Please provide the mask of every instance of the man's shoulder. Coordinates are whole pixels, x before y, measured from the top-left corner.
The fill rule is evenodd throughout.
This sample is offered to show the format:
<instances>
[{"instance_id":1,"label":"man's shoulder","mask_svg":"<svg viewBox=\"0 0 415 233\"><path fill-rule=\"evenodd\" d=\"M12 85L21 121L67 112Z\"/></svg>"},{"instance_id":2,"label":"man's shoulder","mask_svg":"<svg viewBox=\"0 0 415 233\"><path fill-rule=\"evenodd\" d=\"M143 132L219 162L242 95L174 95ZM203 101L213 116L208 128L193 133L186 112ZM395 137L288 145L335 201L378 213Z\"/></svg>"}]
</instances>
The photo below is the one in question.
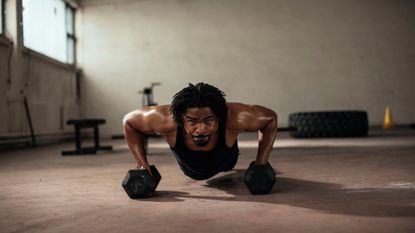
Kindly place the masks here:
<instances>
[{"instance_id":1,"label":"man's shoulder","mask_svg":"<svg viewBox=\"0 0 415 233\"><path fill-rule=\"evenodd\" d=\"M262 111L266 109L268 109L267 108L261 105L255 104L250 104L235 102L227 102L227 104L229 115L238 115L242 114L243 115L247 115L250 113L254 113L258 111Z\"/></svg>"},{"instance_id":2,"label":"man's shoulder","mask_svg":"<svg viewBox=\"0 0 415 233\"><path fill-rule=\"evenodd\" d=\"M160 105L150 106L144 107L149 110L154 109L159 112L168 113L170 113L170 104L163 104L165 105Z\"/></svg>"},{"instance_id":3,"label":"man's shoulder","mask_svg":"<svg viewBox=\"0 0 415 233\"><path fill-rule=\"evenodd\" d=\"M229 114L230 113L238 113L242 111L250 105L248 105L243 103L237 102L229 102L225 103L227 104Z\"/></svg>"},{"instance_id":4,"label":"man's shoulder","mask_svg":"<svg viewBox=\"0 0 415 233\"><path fill-rule=\"evenodd\" d=\"M172 105L166 104L168 105L163 105L149 106L145 108L147 111L151 111L153 110L154 112L154 109L157 113L165 115L170 115L170 106Z\"/></svg>"},{"instance_id":5,"label":"man's shoulder","mask_svg":"<svg viewBox=\"0 0 415 233\"><path fill-rule=\"evenodd\" d=\"M243 115L243 112L247 105L242 103L234 102L227 102L228 111L228 115L226 125L227 130L229 130L233 131L234 130L238 130L238 122L240 119L241 112Z\"/></svg>"},{"instance_id":6,"label":"man's shoulder","mask_svg":"<svg viewBox=\"0 0 415 233\"><path fill-rule=\"evenodd\" d=\"M259 119L271 117L273 116L272 111L265 107L260 105L247 104L241 103L231 102L227 103L228 107L227 130L244 130L247 128L249 128L257 123Z\"/></svg>"},{"instance_id":7,"label":"man's shoulder","mask_svg":"<svg viewBox=\"0 0 415 233\"><path fill-rule=\"evenodd\" d=\"M154 128L154 130L161 134L164 134L169 133L175 130L176 128L176 124L171 114L170 113L170 105L159 105L155 106L151 106L145 107L143 108L144 112L142 113L143 117L148 119L148 123Z\"/></svg>"},{"instance_id":8,"label":"man's shoulder","mask_svg":"<svg viewBox=\"0 0 415 233\"><path fill-rule=\"evenodd\" d=\"M152 106L148 108L148 114L156 115L157 117L154 118L160 118L164 121L168 121L173 123L174 121L173 117L170 112L170 105L159 105L155 106Z\"/></svg>"},{"instance_id":9,"label":"man's shoulder","mask_svg":"<svg viewBox=\"0 0 415 233\"><path fill-rule=\"evenodd\" d=\"M227 102L228 112L228 118L238 117L238 115L246 113L247 111L251 109L251 105L246 104L237 102Z\"/></svg>"},{"instance_id":10,"label":"man's shoulder","mask_svg":"<svg viewBox=\"0 0 415 233\"><path fill-rule=\"evenodd\" d=\"M162 118L167 120L171 116L170 111L170 105L158 105L154 106L146 106L141 108L136 111L133 111L147 118L154 119L152 118L158 119Z\"/></svg>"}]
</instances>

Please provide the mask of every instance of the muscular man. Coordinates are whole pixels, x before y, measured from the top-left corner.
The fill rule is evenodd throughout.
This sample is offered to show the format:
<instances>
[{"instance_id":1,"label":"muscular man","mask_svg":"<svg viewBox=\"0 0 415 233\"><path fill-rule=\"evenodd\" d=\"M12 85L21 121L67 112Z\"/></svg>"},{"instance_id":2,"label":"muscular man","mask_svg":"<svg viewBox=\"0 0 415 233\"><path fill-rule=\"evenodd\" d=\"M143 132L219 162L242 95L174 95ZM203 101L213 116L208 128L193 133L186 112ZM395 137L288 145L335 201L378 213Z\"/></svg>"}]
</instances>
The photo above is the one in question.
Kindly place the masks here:
<instances>
[{"instance_id":1,"label":"muscular man","mask_svg":"<svg viewBox=\"0 0 415 233\"><path fill-rule=\"evenodd\" d=\"M239 133L248 131L255 132L260 131L258 149L255 164L262 165L267 163L277 132L277 116L275 112L262 106L226 102L224 93L216 87L203 83L199 83L195 85L190 84L175 95L171 105L166 105L146 107L129 113L125 116L123 122L125 139L139 167L146 169L150 172L149 165L145 152L143 141L144 135L156 133L162 136L168 144L184 174L196 180L208 179L220 172L233 169L237 161L239 153L237 138Z\"/></svg>"}]
</instances>

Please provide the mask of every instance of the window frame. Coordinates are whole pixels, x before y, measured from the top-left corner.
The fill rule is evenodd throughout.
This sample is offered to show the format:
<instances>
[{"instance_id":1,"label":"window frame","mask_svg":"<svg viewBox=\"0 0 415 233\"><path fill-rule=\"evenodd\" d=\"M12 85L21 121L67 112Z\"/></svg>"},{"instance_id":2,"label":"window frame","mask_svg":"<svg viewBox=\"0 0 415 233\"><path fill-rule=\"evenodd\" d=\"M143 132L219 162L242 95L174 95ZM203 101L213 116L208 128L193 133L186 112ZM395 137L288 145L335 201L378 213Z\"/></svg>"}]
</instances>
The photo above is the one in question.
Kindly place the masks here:
<instances>
[{"instance_id":1,"label":"window frame","mask_svg":"<svg viewBox=\"0 0 415 233\"><path fill-rule=\"evenodd\" d=\"M5 0L0 0L1 1L0 6L1 4L1 10L0 14L1 20L1 29L0 36L4 36L5 32L4 34L5 30L5 16L4 18L5 13L4 15L5 9Z\"/></svg>"},{"instance_id":2,"label":"window frame","mask_svg":"<svg viewBox=\"0 0 415 233\"><path fill-rule=\"evenodd\" d=\"M61 61L40 51L37 51L26 46L23 42L24 34L22 28L22 50L24 54L38 58L46 61L52 64L65 68L72 70L76 70L77 61L76 56L76 45L77 41L76 37L75 24L76 7L72 6L67 0L61 0L64 2L65 6L65 12L67 7L71 9L73 14L72 23L73 35L70 35L70 38L72 38L74 42L73 55L73 63ZM23 18L23 4L22 7L20 11L20 13ZM68 40L69 36L67 32L66 33L66 45ZM22 21L22 27L26 26L23 23L23 19ZM66 23L65 22L65 27L66 27ZM2 0L0 1L4 1L6 0ZM68 49L67 47L66 50ZM66 28L65 29L66 32Z\"/></svg>"},{"instance_id":3,"label":"window frame","mask_svg":"<svg viewBox=\"0 0 415 233\"><path fill-rule=\"evenodd\" d=\"M65 12L68 7L72 12L72 31L73 33L71 34L67 32L66 31L66 36L67 44L69 39L73 40L74 45L72 49L73 59L73 63L65 63L71 65L76 65L76 60L77 62L76 56L77 58L76 50L77 40L76 36L75 25L76 9L69 4L65 0Z\"/></svg>"},{"instance_id":4,"label":"window frame","mask_svg":"<svg viewBox=\"0 0 415 233\"><path fill-rule=\"evenodd\" d=\"M6 34L7 34L6 25L6 0L0 0L0 4L2 5L2 10L0 13L0 17L2 17L2 31L0 34L0 46L12 47L13 43L11 39L8 38Z\"/></svg>"}]
</instances>

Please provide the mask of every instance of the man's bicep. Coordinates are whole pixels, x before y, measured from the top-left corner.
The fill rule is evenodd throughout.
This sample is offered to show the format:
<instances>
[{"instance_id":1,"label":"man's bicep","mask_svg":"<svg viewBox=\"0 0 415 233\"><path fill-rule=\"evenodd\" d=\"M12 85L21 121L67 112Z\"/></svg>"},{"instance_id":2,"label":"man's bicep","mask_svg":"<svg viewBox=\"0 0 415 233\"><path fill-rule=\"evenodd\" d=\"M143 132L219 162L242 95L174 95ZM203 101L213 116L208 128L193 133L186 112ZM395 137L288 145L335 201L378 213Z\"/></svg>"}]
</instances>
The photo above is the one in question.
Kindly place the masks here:
<instances>
[{"instance_id":1,"label":"man's bicep","mask_svg":"<svg viewBox=\"0 0 415 233\"><path fill-rule=\"evenodd\" d=\"M164 134L174 128L174 123L172 119L168 113L168 109L167 106L159 106L155 107L145 107L127 114L124 121L128 123L131 127L140 132L146 134L151 134L155 133L160 134Z\"/></svg>"},{"instance_id":2,"label":"man's bicep","mask_svg":"<svg viewBox=\"0 0 415 233\"><path fill-rule=\"evenodd\" d=\"M237 109L236 126L240 131L257 131L263 129L269 122L277 120L277 116L275 112L263 106L259 105L242 105Z\"/></svg>"},{"instance_id":3,"label":"man's bicep","mask_svg":"<svg viewBox=\"0 0 415 233\"><path fill-rule=\"evenodd\" d=\"M134 111L133 111L125 115L123 119L123 123L124 127L128 126L141 133L152 133L154 130L150 123L151 122L145 109L139 109Z\"/></svg>"}]
</instances>

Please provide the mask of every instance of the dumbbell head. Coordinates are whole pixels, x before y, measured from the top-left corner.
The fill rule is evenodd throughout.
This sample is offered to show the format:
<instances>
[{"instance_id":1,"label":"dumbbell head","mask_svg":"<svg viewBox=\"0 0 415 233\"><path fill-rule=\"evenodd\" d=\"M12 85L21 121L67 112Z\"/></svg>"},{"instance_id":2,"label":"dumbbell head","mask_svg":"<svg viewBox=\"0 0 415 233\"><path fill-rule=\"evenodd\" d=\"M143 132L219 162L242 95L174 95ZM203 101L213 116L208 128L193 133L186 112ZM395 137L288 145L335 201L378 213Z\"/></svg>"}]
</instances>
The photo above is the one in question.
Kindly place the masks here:
<instances>
[{"instance_id":1,"label":"dumbbell head","mask_svg":"<svg viewBox=\"0 0 415 233\"><path fill-rule=\"evenodd\" d=\"M275 173L273 169L269 163L268 163L264 165L255 165L255 164L254 160L250 165L245 174L244 181L244 182L251 194L266 194L270 193L276 180Z\"/></svg>"},{"instance_id":2,"label":"dumbbell head","mask_svg":"<svg viewBox=\"0 0 415 233\"><path fill-rule=\"evenodd\" d=\"M151 165L150 168L152 175L149 174L147 170L143 169L132 169L128 171L122 183L122 185L128 196L133 199L138 198L145 198L149 196L157 187L161 179L161 175L160 174L154 165Z\"/></svg>"}]
</instances>

